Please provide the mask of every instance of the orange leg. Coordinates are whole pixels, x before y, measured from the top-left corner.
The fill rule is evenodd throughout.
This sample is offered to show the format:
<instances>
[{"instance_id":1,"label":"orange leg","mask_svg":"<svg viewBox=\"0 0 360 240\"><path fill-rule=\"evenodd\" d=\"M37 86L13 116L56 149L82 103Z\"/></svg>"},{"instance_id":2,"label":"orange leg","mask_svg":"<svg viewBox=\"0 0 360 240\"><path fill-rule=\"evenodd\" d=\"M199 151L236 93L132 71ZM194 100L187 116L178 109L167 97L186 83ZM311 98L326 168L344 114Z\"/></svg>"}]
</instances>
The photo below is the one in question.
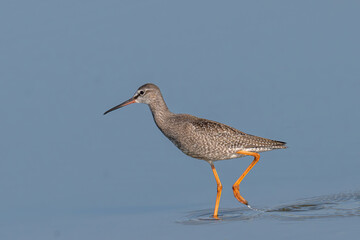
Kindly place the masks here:
<instances>
[{"instance_id":1,"label":"orange leg","mask_svg":"<svg viewBox=\"0 0 360 240\"><path fill-rule=\"evenodd\" d=\"M218 212L220 200L222 189L222 185L217 173L217 172L213 164L214 163L210 163L212 169L217 185L217 194L213 217L216 219L218 219Z\"/></svg>"},{"instance_id":2,"label":"orange leg","mask_svg":"<svg viewBox=\"0 0 360 240\"><path fill-rule=\"evenodd\" d=\"M240 154L252 156L254 157L254 159L253 161L244 172L238 179L234 184L232 188L233 188L233 192L236 199L240 202L246 205L248 205L248 201L245 200L240 194L239 190L239 186L241 182L243 179L255 165L259 160L260 158L260 154L252 152L244 151L239 151L236 153Z\"/></svg>"}]
</instances>

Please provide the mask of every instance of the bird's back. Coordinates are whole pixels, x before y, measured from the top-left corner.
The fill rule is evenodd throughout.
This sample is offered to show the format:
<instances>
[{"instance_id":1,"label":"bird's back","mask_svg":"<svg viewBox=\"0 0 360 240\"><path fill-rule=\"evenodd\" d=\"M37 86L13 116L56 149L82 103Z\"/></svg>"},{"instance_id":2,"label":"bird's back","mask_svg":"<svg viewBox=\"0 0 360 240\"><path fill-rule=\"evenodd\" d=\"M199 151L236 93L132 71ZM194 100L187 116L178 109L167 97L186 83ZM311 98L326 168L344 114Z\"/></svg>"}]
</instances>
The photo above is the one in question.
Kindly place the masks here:
<instances>
[{"instance_id":1,"label":"bird's back","mask_svg":"<svg viewBox=\"0 0 360 240\"><path fill-rule=\"evenodd\" d=\"M186 154L192 157L204 160L212 161L228 159L242 157L243 155L235 153L240 150L255 152L260 152L274 150L272 149L286 148L285 142L276 141L247 134L224 124L186 114L174 114L167 119L165 127L159 127L162 132L182 151Z\"/></svg>"}]
</instances>

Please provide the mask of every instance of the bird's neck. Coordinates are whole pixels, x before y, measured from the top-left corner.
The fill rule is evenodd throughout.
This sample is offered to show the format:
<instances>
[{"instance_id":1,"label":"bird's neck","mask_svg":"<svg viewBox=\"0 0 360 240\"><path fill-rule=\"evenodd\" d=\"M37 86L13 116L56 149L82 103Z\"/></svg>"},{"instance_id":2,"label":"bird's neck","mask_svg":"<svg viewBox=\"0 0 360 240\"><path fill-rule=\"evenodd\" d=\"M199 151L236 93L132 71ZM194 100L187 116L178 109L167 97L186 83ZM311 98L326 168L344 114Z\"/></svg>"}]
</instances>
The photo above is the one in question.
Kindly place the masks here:
<instances>
[{"instance_id":1,"label":"bird's neck","mask_svg":"<svg viewBox=\"0 0 360 240\"><path fill-rule=\"evenodd\" d=\"M156 124L159 128L161 130L166 126L166 122L167 120L173 113L170 112L162 96L159 96L159 98L149 104L150 109L152 113L154 120Z\"/></svg>"}]
</instances>

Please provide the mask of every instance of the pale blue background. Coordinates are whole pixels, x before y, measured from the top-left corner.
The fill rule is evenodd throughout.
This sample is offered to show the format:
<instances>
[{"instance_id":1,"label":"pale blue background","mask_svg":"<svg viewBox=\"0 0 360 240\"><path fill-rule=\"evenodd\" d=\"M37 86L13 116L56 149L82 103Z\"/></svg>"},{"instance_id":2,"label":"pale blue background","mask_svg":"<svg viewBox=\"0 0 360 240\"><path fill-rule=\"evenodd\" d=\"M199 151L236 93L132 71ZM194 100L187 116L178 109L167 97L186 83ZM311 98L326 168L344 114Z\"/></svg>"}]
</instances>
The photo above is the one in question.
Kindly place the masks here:
<instances>
[{"instance_id":1,"label":"pale blue background","mask_svg":"<svg viewBox=\"0 0 360 240\"><path fill-rule=\"evenodd\" d=\"M0 4L0 134L0 239L170 239L232 239L236 238L255 239L302 239L314 237L318 239L356 239L359 235L359 216L289 222L269 218L256 220L197 225L185 225L178 222L194 210L213 209L217 188L210 168L205 162L189 158L174 147L155 126L147 106L136 104L103 116L104 111L131 97L140 85L151 81L160 87L170 109L175 112L188 113L225 123L248 133L288 142L289 149L262 154L262 159L241 185L241 193L253 205L260 208L292 202L300 198L359 190L360 176L359 146L360 60L360 1L78 1L17 1L3 0ZM220 209L244 207L232 196L231 186L250 162L250 157L215 164L224 186Z\"/></svg>"}]
</instances>

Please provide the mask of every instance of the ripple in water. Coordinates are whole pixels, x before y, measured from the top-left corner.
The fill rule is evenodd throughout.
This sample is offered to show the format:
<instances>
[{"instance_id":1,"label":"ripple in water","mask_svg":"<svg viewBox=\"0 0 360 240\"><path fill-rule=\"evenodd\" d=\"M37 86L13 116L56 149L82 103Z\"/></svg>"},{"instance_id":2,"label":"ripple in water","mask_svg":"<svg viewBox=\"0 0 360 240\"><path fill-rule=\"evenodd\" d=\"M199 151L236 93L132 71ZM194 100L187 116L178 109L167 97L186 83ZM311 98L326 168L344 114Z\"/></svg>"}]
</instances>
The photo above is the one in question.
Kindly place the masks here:
<instances>
[{"instance_id":1,"label":"ripple in water","mask_svg":"<svg viewBox=\"0 0 360 240\"><path fill-rule=\"evenodd\" d=\"M291 203L264 209L248 208L243 207L232 209L220 209L219 214L219 220L212 218L213 209L209 209L191 212L188 216L186 216L178 222L184 224L196 225L197 224L203 224L216 223L230 221L243 221L268 218L273 219L289 221L294 221L325 218L350 217L360 217L360 192L353 192L351 193L344 193L320 196L316 197L299 200Z\"/></svg>"}]
</instances>

